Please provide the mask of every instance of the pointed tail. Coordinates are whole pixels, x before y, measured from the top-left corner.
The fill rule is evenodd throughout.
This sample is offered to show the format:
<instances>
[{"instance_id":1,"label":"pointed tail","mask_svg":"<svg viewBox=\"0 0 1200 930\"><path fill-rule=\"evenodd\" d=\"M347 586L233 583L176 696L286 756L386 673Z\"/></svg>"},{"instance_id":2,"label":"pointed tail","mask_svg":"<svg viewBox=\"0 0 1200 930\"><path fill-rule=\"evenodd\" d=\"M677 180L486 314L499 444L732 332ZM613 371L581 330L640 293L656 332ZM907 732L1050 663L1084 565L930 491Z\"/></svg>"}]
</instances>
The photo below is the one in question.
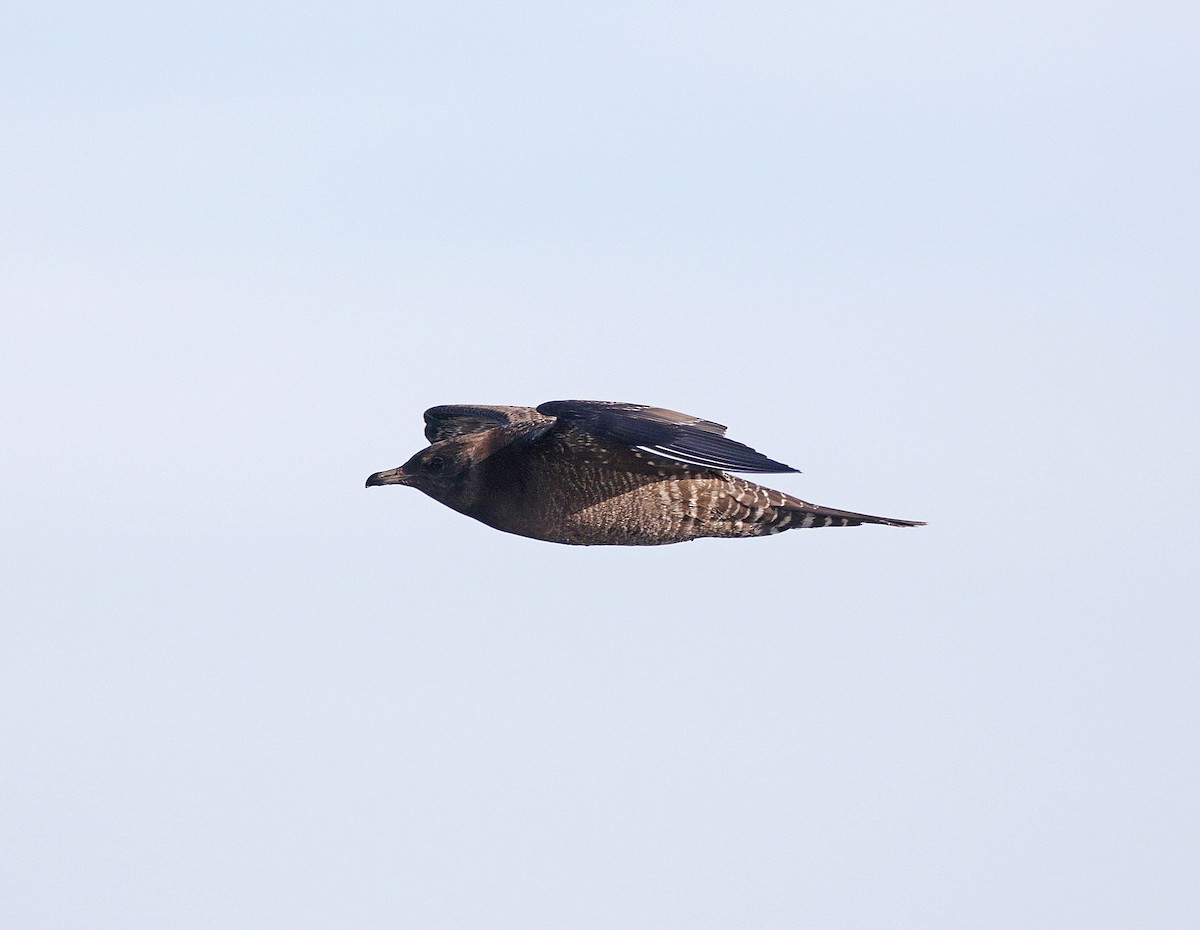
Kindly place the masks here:
<instances>
[{"instance_id":1,"label":"pointed tail","mask_svg":"<svg viewBox=\"0 0 1200 930\"><path fill-rule=\"evenodd\" d=\"M855 526L865 524L875 524L902 527L926 526L925 521L915 521L869 515L825 507L798 500L789 496L787 503L790 505L786 512L791 518L789 528L803 528L837 526Z\"/></svg>"}]
</instances>

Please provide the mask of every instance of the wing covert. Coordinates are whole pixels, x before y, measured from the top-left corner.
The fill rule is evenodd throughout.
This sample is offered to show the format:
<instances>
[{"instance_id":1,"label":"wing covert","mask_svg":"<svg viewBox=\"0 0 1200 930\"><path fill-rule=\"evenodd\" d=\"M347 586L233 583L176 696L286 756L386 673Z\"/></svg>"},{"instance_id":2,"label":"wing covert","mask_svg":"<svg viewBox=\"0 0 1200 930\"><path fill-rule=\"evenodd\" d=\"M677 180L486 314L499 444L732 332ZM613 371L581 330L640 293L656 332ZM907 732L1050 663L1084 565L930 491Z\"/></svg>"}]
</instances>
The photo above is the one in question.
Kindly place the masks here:
<instances>
[{"instance_id":1,"label":"wing covert","mask_svg":"<svg viewBox=\"0 0 1200 930\"><path fill-rule=\"evenodd\" d=\"M592 435L676 463L696 468L755 473L794 472L798 470L769 458L746 445L727 438L724 425L667 409L615 402L570 400L547 402L536 408L536 413L555 418L561 423L579 429Z\"/></svg>"}]
</instances>

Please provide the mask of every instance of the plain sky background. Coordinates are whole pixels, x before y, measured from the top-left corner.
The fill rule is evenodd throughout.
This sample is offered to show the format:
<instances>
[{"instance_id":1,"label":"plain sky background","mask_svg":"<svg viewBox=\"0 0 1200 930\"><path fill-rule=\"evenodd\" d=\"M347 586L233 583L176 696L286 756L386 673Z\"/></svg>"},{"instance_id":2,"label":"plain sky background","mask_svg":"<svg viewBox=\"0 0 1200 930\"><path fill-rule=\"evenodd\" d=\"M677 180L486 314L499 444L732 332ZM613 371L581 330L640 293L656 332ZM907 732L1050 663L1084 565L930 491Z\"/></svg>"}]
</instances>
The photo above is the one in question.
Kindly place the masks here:
<instances>
[{"instance_id":1,"label":"plain sky background","mask_svg":"<svg viewBox=\"0 0 1200 930\"><path fill-rule=\"evenodd\" d=\"M1200 62L1195 2L848 3L11 3L0 17L0 304L0 560L0 925L15 928L286 930L313 928L1191 928L1200 926L1200 643L1196 543L1200 454ZM402 488L363 489L363 479L420 449L423 409L449 402L530 403L573 397L656 403L728 423L731 435L804 470L764 482L822 504L931 522L916 531L868 527L646 549L574 549L502 535Z\"/></svg>"}]
</instances>

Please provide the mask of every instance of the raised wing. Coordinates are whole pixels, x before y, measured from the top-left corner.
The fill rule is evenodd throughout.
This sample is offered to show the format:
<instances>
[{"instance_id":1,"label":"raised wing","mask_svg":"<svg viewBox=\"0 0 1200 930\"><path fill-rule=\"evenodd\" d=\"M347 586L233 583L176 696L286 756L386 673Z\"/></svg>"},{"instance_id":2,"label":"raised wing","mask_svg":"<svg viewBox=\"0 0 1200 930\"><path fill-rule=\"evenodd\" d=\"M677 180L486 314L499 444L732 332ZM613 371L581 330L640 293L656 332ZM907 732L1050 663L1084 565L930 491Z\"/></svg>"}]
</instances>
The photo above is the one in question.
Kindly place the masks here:
<instances>
[{"instance_id":1,"label":"raised wing","mask_svg":"<svg viewBox=\"0 0 1200 930\"><path fill-rule=\"evenodd\" d=\"M432 443L472 433L521 422L545 420L533 408L491 405L443 405L431 408L424 412L426 438Z\"/></svg>"},{"instance_id":2,"label":"raised wing","mask_svg":"<svg viewBox=\"0 0 1200 930\"><path fill-rule=\"evenodd\" d=\"M755 473L794 472L798 470L769 458L743 444L725 437L726 428L720 424L666 409L633 404L599 401L568 400L545 403L536 408L536 413L555 418L562 423L586 432L596 437L691 467Z\"/></svg>"}]
</instances>

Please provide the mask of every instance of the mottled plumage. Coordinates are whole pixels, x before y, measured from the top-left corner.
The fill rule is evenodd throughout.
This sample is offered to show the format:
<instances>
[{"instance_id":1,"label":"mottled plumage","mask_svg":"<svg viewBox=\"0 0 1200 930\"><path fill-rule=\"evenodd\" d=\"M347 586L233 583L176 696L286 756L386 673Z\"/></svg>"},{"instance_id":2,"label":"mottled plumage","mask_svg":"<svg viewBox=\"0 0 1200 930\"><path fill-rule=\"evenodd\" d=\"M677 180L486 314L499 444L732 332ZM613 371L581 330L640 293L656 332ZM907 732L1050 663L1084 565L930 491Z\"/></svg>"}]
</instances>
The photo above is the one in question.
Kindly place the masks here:
<instances>
[{"instance_id":1,"label":"mottled plumage","mask_svg":"<svg viewBox=\"0 0 1200 930\"><path fill-rule=\"evenodd\" d=\"M725 436L725 426L668 410L638 405L595 401L554 401L535 408L480 405L437 406L425 412L426 436L431 444L399 467L370 475L365 485L412 485L447 506L502 531L554 542L582 545L659 545L706 537L762 536L798 528L876 524L914 527L918 522L865 515L817 506L732 475L728 471L765 473L797 471Z\"/></svg>"}]
</instances>

